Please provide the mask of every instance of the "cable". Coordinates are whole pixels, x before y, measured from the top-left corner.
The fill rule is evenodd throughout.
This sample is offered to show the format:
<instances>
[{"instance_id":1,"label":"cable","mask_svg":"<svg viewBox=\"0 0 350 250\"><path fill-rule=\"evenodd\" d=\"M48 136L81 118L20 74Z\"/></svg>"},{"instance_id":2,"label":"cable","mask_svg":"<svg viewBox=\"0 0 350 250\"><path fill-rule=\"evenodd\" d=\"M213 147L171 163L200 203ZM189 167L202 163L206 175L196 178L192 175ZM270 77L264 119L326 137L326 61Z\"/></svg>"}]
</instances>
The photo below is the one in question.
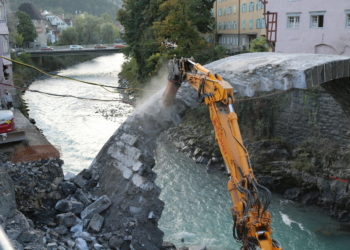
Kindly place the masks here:
<instances>
[{"instance_id":1,"label":"cable","mask_svg":"<svg viewBox=\"0 0 350 250\"><path fill-rule=\"evenodd\" d=\"M36 90L23 89L23 88L13 86L8 84L0 83L0 85L2 85L15 88L20 90L25 91L33 92L46 95L59 97L63 97L68 98L66 97L73 98L84 100L98 101L107 102L113 102L117 101L122 102L128 104L132 106L135 104L130 102L129 102L119 99L114 99L110 100L102 99L89 98L81 97L70 95L62 95L50 93L40 91Z\"/></svg>"},{"instance_id":2,"label":"cable","mask_svg":"<svg viewBox=\"0 0 350 250\"><path fill-rule=\"evenodd\" d=\"M112 86L99 84L91 82L80 80L68 77L58 75L54 75L47 73L44 71L31 65L20 62L3 56L0 56L0 58L2 58L10 61L24 66L29 67L38 71L45 75L55 78L61 78L75 81L92 85L98 86L111 93L120 93L120 91L111 91L106 88L107 87L116 88L125 91L131 90L150 91L159 91L157 90L148 90L136 88L125 88Z\"/></svg>"}]
</instances>

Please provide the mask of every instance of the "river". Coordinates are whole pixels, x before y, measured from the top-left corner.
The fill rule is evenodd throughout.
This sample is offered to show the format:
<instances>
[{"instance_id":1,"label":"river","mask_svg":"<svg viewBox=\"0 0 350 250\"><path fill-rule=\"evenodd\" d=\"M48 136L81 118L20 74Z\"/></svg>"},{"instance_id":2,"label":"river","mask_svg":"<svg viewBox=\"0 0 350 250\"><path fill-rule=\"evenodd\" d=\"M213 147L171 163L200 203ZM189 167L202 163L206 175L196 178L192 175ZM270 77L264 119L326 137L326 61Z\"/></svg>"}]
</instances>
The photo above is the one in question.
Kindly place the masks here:
<instances>
[{"instance_id":1,"label":"river","mask_svg":"<svg viewBox=\"0 0 350 250\"><path fill-rule=\"evenodd\" d=\"M232 238L232 221L229 209L232 205L227 188L227 177L218 172L207 174L203 165L195 164L192 160L177 152L170 145L162 144L157 149L158 160L154 169L158 176L156 182L162 189L161 198L166 204L159 226L165 233L164 240L172 242L178 247L206 245L208 250L238 250L241 246ZM30 117L35 119L37 124L49 141L60 149L64 163L64 172L70 171L76 173L88 167L106 141L130 114L134 110L130 105L120 102L102 102L82 100L71 98L53 97L33 92L26 92L24 97L28 104ZM281 243L285 250L341 250L350 249L350 235L338 229L339 223L314 207L305 207L284 199L277 194L273 194L273 200L269 210L273 218L273 237ZM124 59L120 54L99 57L58 72L58 74L72 78L108 85L118 86L118 74ZM110 93L99 87L89 85L64 79L52 78L44 78L36 81L30 86L30 90L38 90L51 93L101 99L121 99L120 94Z\"/></svg>"}]
</instances>

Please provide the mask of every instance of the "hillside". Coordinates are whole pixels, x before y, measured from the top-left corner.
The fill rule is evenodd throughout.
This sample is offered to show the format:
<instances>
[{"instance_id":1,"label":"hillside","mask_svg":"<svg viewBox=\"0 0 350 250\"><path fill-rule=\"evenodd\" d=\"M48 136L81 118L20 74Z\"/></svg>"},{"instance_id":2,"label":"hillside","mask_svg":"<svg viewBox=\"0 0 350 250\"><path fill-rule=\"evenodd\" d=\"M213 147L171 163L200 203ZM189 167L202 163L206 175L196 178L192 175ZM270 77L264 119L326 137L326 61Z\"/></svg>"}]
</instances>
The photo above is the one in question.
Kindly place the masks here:
<instances>
[{"instance_id":1,"label":"hillside","mask_svg":"<svg viewBox=\"0 0 350 250\"><path fill-rule=\"evenodd\" d=\"M99 4L96 4L96 0L73 0L75 1L69 0L31 0L31 3L39 10L49 10L57 14L76 14L76 11L81 13L86 12L94 15L99 16L104 13L108 13L114 20L116 16L116 12L121 8L122 0L98 0ZM7 0L8 6L12 11L16 11L20 4L30 1L26 0Z\"/></svg>"}]
</instances>

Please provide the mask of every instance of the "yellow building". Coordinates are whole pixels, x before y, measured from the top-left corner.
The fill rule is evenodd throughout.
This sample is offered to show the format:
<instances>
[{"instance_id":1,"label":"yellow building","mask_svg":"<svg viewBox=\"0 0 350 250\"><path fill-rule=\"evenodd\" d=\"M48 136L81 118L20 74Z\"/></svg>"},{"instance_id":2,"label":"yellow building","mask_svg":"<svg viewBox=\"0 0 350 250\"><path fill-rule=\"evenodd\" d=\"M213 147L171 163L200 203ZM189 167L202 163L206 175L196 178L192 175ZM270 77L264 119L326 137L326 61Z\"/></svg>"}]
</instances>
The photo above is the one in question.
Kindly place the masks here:
<instances>
[{"instance_id":1,"label":"yellow building","mask_svg":"<svg viewBox=\"0 0 350 250\"><path fill-rule=\"evenodd\" d=\"M263 13L264 11L264 6L260 0L248 1L250 0L218 0L214 3L213 14L215 18L218 38L217 42L224 46L232 52L235 52L245 48L249 49L249 43L254 39L258 37L265 36L266 34L265 22Z\"/></svg>"}]
</instances>

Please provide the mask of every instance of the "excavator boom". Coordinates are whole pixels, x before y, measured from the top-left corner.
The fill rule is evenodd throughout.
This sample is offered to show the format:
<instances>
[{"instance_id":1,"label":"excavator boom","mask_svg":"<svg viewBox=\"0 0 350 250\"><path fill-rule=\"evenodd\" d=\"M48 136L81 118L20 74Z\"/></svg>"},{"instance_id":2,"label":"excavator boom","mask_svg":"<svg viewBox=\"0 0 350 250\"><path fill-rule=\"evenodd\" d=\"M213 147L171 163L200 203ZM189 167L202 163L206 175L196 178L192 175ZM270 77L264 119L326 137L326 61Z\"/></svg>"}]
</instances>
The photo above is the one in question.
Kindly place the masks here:
<instances>
[{"instance_id":1,"label":"excavator boom","mask_svg":"<svg viewBox=\"0 0 350 250\"><path fill-rule=\"evenodd\" d=\"M233 206L231 212L234 222L233 233L235 239L242 244L244 250L282 250L278 243L271 238L272 231L271 226L271 215L267 210L271 200L271 195L268 189L258 184L255 178L250 164L248 152L243 143L238 123L238 119L233 107L234 99L233 87L228 83L222 79L220 75L212 73L201 65L194 62L193 58L185 58L177 59L175 58L169 61L169 80L167 88L163 96L163 101L164 105L170 105L181 82L187 80L190 85L197 90L202 99L209 108L211 120L215 131L216 139L223 157L229 177L228 184L228 188L233 202Z\"/></svg>"}]
</instances>

